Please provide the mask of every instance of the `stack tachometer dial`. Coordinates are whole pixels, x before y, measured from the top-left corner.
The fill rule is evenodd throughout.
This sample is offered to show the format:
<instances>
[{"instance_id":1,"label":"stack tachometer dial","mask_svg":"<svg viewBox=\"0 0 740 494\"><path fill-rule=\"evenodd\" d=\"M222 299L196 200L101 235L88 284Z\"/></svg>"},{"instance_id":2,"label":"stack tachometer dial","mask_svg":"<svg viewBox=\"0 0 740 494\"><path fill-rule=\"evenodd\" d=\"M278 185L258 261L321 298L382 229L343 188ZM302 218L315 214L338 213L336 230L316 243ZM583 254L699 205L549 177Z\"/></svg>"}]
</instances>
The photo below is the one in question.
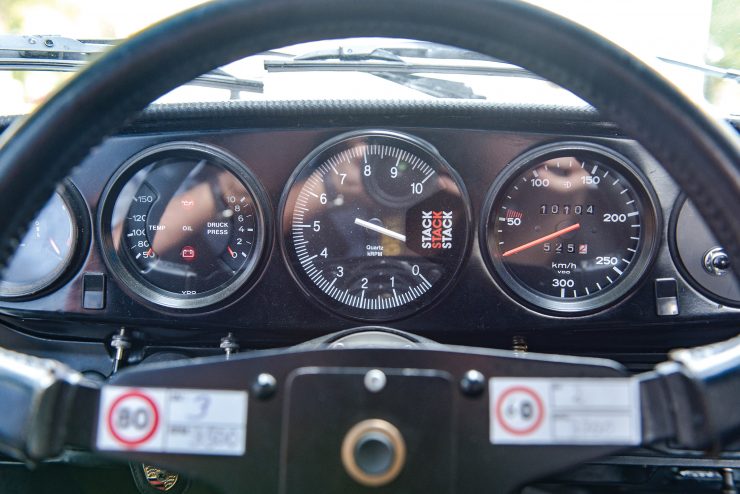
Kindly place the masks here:
<instances>
[{"instance_id":1,"label":"stack tachometer dial","mask_svg":"<svg viewBox=\"0 0 740 494\"><path fill-rule=\"evenodd\" d=\"M253 274L258 264L266 238L266 222L263 210L264 195L259 185L242 163L230 155L214 147L196 143L169 143L146 150L133 158L112 182L101 218L106 255L113 270L136 294L163 306L186 309L202 307L224 300L241 287Z\"/></svg>"},{"instance_id":2,"label":"stack tachometer dial","mask_svg":"<svg viewBox=\"0 0 740 494\"><path fill-rule=\"evenodd\" d=\"M623 297L644 275L657 250L659 226L656 197L637 168L619 155L604 147L583 143L565 143L536 149L516 160L494 185L487 202L481 236L488 261L505 288L526 304L546 311L575 314L601 309Z\"/></svg>"},{"instance_id":3,"label":"stack tachometer dial","mask_svg":"<svg viewBox=\"0 0 740 494\"><path fill-rule=\"evenodd\" d=\"M365 320L387 320L402 317L430 304L451 282L463 261L468 243L470 215L466 192L460 178L428 143L407 135L384 131L372 131L342 135L319 147L300 165L289 184L283 199L282 212L283 248L291 270L303 288L327 307L347 317Z\"/></svg>"}]
</instances>

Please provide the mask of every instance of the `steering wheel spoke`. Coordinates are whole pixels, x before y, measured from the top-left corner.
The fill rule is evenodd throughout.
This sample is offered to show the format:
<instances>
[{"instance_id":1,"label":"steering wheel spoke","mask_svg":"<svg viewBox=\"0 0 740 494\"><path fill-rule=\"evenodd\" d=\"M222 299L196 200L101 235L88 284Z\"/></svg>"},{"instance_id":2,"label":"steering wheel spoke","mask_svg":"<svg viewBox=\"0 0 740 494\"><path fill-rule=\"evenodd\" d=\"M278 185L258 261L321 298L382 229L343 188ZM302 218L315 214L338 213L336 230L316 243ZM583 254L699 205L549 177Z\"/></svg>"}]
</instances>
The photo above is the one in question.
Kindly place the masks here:
<instances>
[{"instance_id":1,"label":"steering wheel spoke","mask_svg":"<svg viewBox=\"0 0 740 494\"><path fill-rule=\"evenodd\" d=\"M253 352L225 359L218 357L145 365L120 372L100 389L58 364L0 350L0 382L5 392L28 380L28 376L44 372L46 385L33 392L16 422L29 424L25 434L4 430L0 440L9 451L38 461L71 446L115 459L151 464L204 481L225 491L349 492L363 486L383 486L386 492L507 492L558 471L635 446L671 439L689 447L714 447L736 434L740 418L727 412L726 397L740 391L738 339L689 353L675 353L674 359L641 376L629 376L617 363L606 360L451 347L404 349L315 349ZM52 429L63 432L49 435L47 444L27 431Z\"/></svg>"}]
</instances>

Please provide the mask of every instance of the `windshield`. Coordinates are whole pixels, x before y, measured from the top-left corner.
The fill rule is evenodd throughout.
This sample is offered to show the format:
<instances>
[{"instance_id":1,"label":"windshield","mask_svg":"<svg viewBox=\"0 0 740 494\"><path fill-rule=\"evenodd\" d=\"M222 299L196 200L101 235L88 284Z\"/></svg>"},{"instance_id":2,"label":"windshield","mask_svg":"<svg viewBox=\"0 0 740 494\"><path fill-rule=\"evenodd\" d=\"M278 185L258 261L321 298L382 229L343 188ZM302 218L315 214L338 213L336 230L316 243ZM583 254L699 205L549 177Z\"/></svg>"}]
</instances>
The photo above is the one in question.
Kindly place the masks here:
<instances>
[{"instance_id":1,"label":"windshield","mask_svg":"<svg viewBox=\"0 0 740 494\"><path fill-rule=\"evenodd\" d=\"M462 50L409 40L369 38L319 42L281 48L239 61L160 98L159 103L236 100L358 99L421 99L450 98L512 103L583 105L577 97L518 68ZM700 0L681 2L670 0L535 0L532 2L586 25L641 57L694 97L707 99L725 114L740 115L740 88L737 69L740 65L740 13L735 0ZM29 113L58 85L100 52L158 20L202 2L195 0L129 0L125 2L101 2L97 0L3 0L0 4L0 35L37 35L31 38L0 36L0 115ZM36 59L29 63L27 51L9 50L16 41L54 47L33 55ZM91 53L77 56L71 50L60 57L58 46L79 46ZM53 59L51 65L37 58Z\"/></svg>"}]
</instances>

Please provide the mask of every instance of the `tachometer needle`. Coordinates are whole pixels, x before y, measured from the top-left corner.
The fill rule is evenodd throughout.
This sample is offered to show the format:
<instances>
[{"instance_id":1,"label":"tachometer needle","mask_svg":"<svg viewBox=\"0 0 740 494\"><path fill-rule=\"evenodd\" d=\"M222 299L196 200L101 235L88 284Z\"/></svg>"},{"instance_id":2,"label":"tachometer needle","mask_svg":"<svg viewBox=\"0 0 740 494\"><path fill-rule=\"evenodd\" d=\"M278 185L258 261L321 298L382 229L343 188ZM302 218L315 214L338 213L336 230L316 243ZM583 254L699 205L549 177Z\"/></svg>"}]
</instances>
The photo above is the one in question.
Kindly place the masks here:
<instances>
[{"instance_id":1,"label":"tachometer needle","mask_svg":"<svg viewBox=\"0 0 740 494\"><path fill-rule=\"evenodd\" d=\"M365 228L379 233L398 240L405 243L406 241L406 236L402 234L393 231L364 220L355 217L354 223Z\"/></svg>"},{"instance_id":2,"label":"tachometer needle","mask_svg":"<svg viewBox=\"0 0 740 494\"><path fill-rule=\"evenodd\" d=\"M580 222L575 224L567 227L556 231L548 235L544 236L532 241L509 250L503 253L501 257L506 257L520 252L542 243L543 243L580 228Z\"/></svg>"}]
</instances>

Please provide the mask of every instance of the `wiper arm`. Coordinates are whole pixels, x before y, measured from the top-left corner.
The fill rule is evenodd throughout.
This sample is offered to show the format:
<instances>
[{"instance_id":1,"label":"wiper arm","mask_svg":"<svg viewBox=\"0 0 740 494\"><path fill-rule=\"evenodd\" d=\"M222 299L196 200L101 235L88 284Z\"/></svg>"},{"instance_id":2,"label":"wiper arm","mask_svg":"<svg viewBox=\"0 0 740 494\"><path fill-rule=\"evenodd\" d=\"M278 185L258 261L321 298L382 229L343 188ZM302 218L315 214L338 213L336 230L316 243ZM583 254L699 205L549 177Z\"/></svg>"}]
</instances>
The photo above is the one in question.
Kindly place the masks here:
<instances>
[{"instance_id":1,"label":"wiper arm","mask_svg":"<svg viewBox=\"0 0 740 494\"><path fill-rule=\"evenodd\" d=\"M9 71L31 71L74 72L90 63L98 54L107 50L116 44L115 40L110 41L98 40L79 40L58 36L23 36L1 35L0 40L0 70ZM186 84L213 88L231 90L232 99L236 99L241 91L261 93L265 90L262 81L237 78L219 69L200 76Z\"/></svg>"},{"instance_id":2,"label":"wiper arm","mask_svg":"<svg viewBox=\"0 0 740 494\"><path fill-rule=\"evenodd\" d=\"M334 49L311 52L288 59L272 59L264 61L264 69L269 72L336 71L363 72L404 86L438 98L453 98L478 99L484 97L477 95L466 83L423 76L417 74L435 74L478 75L535 78L539 77L520 67L494 60L471 56L466 52L444 47L429 47L425 45L411 45L394 48L346 49L342 47ZM434 57L435 62L410 62L401 57L401 52L406 56L421 58Z\"/></svg>"},{"instance_id":3,"label":"wiper arm","mask_svg":"<svg viewBox=\"0 0 740 494\"><path fill-rule=\"evenodd\" d=\"M719 78L732 80L740 84L740 70L730 69L704 64L697 64L660 56L656 57L663 62L673 65L682 67L703 73L709 76Z\"/></svg>"},{"instance_id":4,"label":"wiper arm","mask_svg":"<svg viewBox=\"0 0 740 494\"><path fill-rule=\"evenodd\" d=\"M316 52L286 60L264 60L264 68L269 72L331 71L383 72L412 74L425 73L475 75L519 77L534 79L543 79L535 74L517 66L497 61L482 61L476 64L468 63L457 63L409 62L387 50L377 49L365 54L342 52L340 47L339 51L325 52L324 56L320 52Z\"/></svg>"}]
</instances>

